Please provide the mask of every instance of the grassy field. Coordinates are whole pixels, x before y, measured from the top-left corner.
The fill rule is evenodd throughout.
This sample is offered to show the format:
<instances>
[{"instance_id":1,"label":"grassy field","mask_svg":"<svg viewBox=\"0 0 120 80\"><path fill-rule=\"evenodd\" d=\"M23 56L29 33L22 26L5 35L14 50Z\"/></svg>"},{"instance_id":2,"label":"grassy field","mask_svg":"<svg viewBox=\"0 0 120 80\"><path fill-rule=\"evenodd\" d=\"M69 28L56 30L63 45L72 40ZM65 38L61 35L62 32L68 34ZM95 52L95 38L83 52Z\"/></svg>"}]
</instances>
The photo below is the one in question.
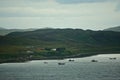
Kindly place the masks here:
<instances>
[{"instance_id":1,"label":"grassy field","mask_svg":"<svg viewBox=\"0 0 120 80\"><path fill-rule=\"evenodd\" d=\"M61 59L69 57L83 57L99 54L115 53L119 53L120 51L120 47L114 46L115 47L109 46L103 46L105 47L101 46L77 46L79 45L75 46L74 45L72 46L68 46L62 45L64 46L60 45L59 46L53 45L51 46L49 45L45 47L46 46L35 45L37 46L33 45L35 46L27 45L3 45L5 46L0 46L0 63L9 62L20 62L32 60L37 59ZM65 48L65 50L61 51L55 51L51 49L55 49L57 48Z\"/></svg>"}]
</instances>

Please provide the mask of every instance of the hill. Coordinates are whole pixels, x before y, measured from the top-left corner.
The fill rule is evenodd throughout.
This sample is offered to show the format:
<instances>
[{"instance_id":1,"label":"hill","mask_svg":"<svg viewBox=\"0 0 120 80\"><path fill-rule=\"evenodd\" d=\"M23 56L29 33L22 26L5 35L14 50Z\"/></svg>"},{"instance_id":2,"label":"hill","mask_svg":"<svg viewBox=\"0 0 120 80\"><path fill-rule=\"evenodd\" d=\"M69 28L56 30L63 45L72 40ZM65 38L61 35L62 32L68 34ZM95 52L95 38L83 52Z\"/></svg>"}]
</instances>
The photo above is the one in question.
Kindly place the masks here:
<instances>
[{"instance_id":1,"label":"hill","mask_svg":"<svg viewBox=\"0 0 120 80\"><path fill-rule=\"evenodd\" d=\"M120 32L120 26L116 26L118 27L115 27L104 29L104 31L113 31Z\"/></svg>"},{"instance_id":2,"label":"hill","mask_svg":"<svg viewBox=\"0 0 120 80\"><path fill-rule=\"evenodd\" d=\"M9 34L4 36L0 36L0 62L18 62L30 60L37 59L53 59L73 57L81 57L94 55L98 54L109 53L113 53L120 52L120 32L106 31L94 31L90 30L74 29L39 29L34 31L20 32L15 32L9 33Z\"/></svg>"},{"instance_id":3,"label":"hill","mask_svg":"<svg viewBox=\"0 0 120 80\"><path fill-rule=\"evenodd\" d=\"M0 27L0 35L4 35L3 36L8 34L12 32L19 32L30 31L37 30L35 29L30 28L32 29L8 29Z\"/></svg>"},{"instance_id":4,"label":"hill","mask_svg":"<svg viewBox=\"0 0 120 80\"><path fill-rule=\"evenodd\" d=\"M32 45L37 44L46 43L44 44L49 43L63 43L63 44L67 43L72 44L72 43L74 44L87 45L85 44L96 45L120 45L119 40L120 42L120 32L104 31L93 31L89 30L75 29L40 29L38 30L33 31L21 32L13 32L5 36L1 39L0 43L1 44L7 43L14 44L30 44ZM4 40L1 40L3 39L4 37ZM17 41L14 41L15 40Z\"/></svg>"}]
</instances>

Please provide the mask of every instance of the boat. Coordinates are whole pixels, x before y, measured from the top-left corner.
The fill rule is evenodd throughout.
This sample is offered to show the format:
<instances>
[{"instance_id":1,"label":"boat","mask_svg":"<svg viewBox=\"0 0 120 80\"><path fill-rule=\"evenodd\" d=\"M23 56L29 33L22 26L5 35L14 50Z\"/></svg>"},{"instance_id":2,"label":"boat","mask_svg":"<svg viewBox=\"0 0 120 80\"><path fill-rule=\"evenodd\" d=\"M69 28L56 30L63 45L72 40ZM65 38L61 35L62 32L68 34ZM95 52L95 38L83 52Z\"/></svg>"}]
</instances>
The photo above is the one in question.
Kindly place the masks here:
<instances>
[{"instance_id":1,"label":"boat","mask_svg":"<svg viewBox=\"0 0 120 80\"><path fill-rule=\"evenodd\" d=\"M117 58L115 57L111 58L108 59L112 60L115 60Z\"/></svg>"},{"instance_id":2,"label":"boat","mask_svg":"<svg viewBox=\"0 0 120 80\"><path fill-rule=\"evenodd\" d=\"M74 60L73 59L69 59L69 62L74 62Z\"/></svg>"},{"instance_id":3,"label":"boat","mask_svg":"<svg viewBox=\"0 0 120 80\"><path fill-rule=\"evenodd\" d=\"M48 64L48 62L44 62L44 64Z\"/></svg>"},{"instance_id":4,"label":"boat","mask_svg":"<svg viewBox=\"0 0 120 80\"><path fill-rule=\"evenodd\" d=\"M91 60L91 62L99 62L96 60Z\"/></svg>"},{"instance_id":5,"label":"boat","mask_svg":"<svg viewBox=\"0 0 120 80\"><path fill-rule=\"evenodd\" d=\"M62 62L58 63L58 65L65 65L65 63L60 63Z\"/></svg>"}]
</instances>

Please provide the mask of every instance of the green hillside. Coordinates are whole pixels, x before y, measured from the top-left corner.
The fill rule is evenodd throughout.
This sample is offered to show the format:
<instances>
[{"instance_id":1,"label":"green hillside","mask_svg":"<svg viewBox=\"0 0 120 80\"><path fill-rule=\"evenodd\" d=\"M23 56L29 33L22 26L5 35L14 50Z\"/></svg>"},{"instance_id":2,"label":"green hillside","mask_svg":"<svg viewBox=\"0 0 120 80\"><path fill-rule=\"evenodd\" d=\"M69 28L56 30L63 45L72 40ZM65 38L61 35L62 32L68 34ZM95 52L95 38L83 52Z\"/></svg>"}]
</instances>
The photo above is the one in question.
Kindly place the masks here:
<instances>
[{"instance_id":1,"label":"green hillside","mask_svg":"<svg viewBox=\"0 0 120 80\"><path fill-rule=\"evenodd\" d=\"M23 60L34 59L45 59L58 58L73 57L77 57L88 56L98 54L109 53L113 53L120 52L120 32L106 31L94 31L90 30L72 29L39 29L39 30L23 32L13 32L5 36L0 36L0 55L2 56L2 60L5 59L5 61L7 56L9 60L14 59L13 61L15 61L17 57L18 62L19 60L19 58ZM65 49L62 51L54 51L51 49ZM30 54L26 52L32 51L34 54ZM32 59L30 56L32 55Z\"/></svg>"},{"instance_id":2,"label":"green hillside","mask_svg":"<svg viewBox=\"0 0 120 80\"><path fill-rule=\"evenodd\" d=\"M120 32L104 31L93 31L89 30L73 29L40 29L35 31L21 32L14 32L9 34L2 38L4 39L1 44L3 44L7 42L11 44L34 44L32 45L36 44L40 44L45 42L46 43L55 43L53 42L62 43L71 43L84 44L99 45L120 45L119 40L120 42ZM15 40L17 41L14 41Z\"/></svg>"}]
</instances>

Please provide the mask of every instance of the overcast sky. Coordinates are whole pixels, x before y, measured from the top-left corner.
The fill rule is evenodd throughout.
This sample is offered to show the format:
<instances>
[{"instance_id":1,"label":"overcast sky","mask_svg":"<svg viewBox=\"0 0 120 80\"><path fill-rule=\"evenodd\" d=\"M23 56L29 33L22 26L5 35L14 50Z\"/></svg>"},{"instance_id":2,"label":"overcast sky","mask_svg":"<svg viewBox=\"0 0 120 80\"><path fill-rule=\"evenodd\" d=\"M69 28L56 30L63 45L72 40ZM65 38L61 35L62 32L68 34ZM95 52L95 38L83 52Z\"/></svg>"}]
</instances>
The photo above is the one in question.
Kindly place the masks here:
<instances>
[{"instance_id":1,"label":"overcast sky","mask_svg":"<svg viewBox=\"0 0 120 80\"><path fill-rule=\"evenodd\" d=\"M120 26L120 0L0 0L0 27L7 28L44 28L48 27L57 28L77 28L86 29L99 30L104 29L110 27Z\"/></svg>"}]
</instances>

